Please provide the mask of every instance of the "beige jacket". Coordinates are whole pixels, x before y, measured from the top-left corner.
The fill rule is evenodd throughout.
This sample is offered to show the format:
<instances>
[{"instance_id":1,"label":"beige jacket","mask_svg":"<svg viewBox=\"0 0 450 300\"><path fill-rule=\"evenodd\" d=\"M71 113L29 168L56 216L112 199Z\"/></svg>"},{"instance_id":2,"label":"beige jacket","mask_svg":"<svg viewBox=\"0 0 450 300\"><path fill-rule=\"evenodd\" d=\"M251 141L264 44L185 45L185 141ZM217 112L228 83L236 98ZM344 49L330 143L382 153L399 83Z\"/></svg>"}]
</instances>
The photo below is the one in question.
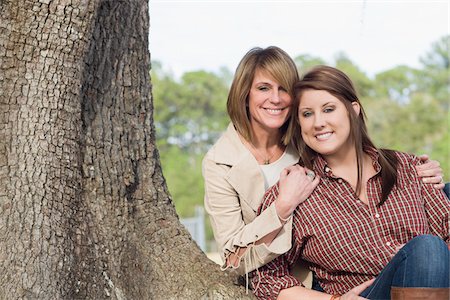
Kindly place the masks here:
<instances>
[{"instance_id":1,"label":"beige jacket","mask_svg":"<svg viewBox=\"0 0 450 300\"><path fill-rule=\"evenodd\" d=\"M281 254L287 252L291 247L292 218L284 226L280 221L276 212L274 203L257 217L256 213L265 192L264 185L264 179L257 161L247 148L243 145L233 125L231 123L226 131L204 157L203 162L203 175L205 182L205 208L210 217L213 232L221 255L224 262L229 254L236 251L241 247L248 247L240 263L238 270L241 274L251 271L265 264ZM280 232L269 246L263 244L255 245L256 241L271 232L281 228ZM311 283L306 283L309 287Z\"/></svg>"}]
</instances>

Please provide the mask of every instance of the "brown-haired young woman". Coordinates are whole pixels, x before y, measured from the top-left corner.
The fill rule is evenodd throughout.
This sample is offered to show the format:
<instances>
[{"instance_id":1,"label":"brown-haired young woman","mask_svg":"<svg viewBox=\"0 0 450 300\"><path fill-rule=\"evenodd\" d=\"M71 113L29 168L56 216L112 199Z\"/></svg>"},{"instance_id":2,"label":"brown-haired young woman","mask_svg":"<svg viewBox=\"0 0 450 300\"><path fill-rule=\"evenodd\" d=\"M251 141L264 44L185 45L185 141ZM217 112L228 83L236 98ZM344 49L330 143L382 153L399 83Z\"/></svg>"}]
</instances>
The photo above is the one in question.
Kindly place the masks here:
<instances>
[{"instance_id":1,"label":"brown-haired young woman","mask_svg":"<svg viewBox=\"0 0 450 300\"><path fill-rule=\"evenodd\" d=\"M296 114L291 121L288 132L297 133L296 142L304 164L320 176L320 183L306 200L293 213L293 246L291 250L261 268L253 278L254 286L258 285L255 294L261 299L353 299L406 299L426 299L447 300L449 296L449 256L450 231L449 224L450 202L443 192L421 182L415 167L421 163L417 156L395 151L376 148L368 136L363 109L351 81L343 72L331 67L319 66L308 72L296 86L296 100L292 106ZM290 275L290 268L299 257L309 261L316 274L321 292L303 289L296 279ZM280 188L276 185L267 191L261 209L262 211L274 201L279 193Z\"/></svg>"}]
</instances>

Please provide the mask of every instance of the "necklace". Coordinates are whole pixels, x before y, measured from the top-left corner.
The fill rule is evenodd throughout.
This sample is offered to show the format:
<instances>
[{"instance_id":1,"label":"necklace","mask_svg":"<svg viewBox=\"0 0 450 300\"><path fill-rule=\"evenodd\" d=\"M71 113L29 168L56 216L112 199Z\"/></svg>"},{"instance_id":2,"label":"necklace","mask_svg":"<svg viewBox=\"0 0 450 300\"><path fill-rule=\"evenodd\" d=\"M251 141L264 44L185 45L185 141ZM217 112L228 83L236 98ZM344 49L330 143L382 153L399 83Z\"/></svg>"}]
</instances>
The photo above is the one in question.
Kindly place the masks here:
<instances>
[{"instance_id":1,"label":"necklace","mask_svg":"<svg viewBox=\"0 0 450 300\"><path fill-rule=\"evenodd\" d=\"M268 150L267 152L269 153L269 157L260 154L262 153L254 146L252 142L251 142L249 143L252 148L256 153L259 159L262 160L264 165L266 165L270 164L271 159L273 158L276 152L275 150L274 153L271 154Z\"/></svg>"}]
</instances>

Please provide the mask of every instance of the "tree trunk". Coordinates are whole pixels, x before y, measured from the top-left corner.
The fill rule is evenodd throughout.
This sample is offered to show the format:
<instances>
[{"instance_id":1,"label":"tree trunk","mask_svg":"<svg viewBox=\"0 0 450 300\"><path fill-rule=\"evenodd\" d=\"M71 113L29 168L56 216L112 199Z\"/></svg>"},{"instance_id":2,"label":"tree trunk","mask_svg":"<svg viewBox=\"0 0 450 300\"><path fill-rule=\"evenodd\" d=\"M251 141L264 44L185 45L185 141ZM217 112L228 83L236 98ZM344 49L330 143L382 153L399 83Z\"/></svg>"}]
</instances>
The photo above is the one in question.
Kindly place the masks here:
<instances>
[{"instance_id":1,"label":"tree trunk","mask_svg":"<svg viewBox=\"0 0 450 300\"><path fill-rule=\"evenodd\" d=\"M243 289L235 286L232 274L224 273L200 251L179 221L165 184L155 143L149 69L148 37L149 21L147 0L112 1L86 0L0 0L0 299L233 299L248 297Z\"/></svg>"}]
</instances>

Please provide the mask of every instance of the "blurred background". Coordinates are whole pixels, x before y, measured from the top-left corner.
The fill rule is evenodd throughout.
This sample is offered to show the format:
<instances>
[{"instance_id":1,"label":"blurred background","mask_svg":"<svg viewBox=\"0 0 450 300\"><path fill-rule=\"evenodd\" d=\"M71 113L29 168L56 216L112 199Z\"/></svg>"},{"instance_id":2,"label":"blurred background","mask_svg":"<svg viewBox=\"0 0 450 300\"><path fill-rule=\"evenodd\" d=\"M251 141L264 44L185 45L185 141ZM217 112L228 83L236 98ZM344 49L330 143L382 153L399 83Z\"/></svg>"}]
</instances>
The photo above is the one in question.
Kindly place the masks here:
<instances>
[{"instance_id":1,"label":"blurred background","mask_svg":"<svg viewBox=\"0 0 450 300\"><path fill-rule=\"evenodd\" d=\"M301 73L318 64L332 65L346 72L355 83L367 114L370 134L377 146L418 154L427 153L433 159L440 161L445 173L445 180L450 181L450 113L449 23L450 5L447 1L231 1L150 1L150 51L152 59L152 78L155 122L158 148L160 152L164 175L179 215L204 251L213 252L215 248L208 218L203 211L203 181L201 173L201 162L204 155L225 129L229 121L226 111L227 94L235 68L244 54L252 47L275 45L285 50L294 58Z\"/></svg>"}]
</instances>

